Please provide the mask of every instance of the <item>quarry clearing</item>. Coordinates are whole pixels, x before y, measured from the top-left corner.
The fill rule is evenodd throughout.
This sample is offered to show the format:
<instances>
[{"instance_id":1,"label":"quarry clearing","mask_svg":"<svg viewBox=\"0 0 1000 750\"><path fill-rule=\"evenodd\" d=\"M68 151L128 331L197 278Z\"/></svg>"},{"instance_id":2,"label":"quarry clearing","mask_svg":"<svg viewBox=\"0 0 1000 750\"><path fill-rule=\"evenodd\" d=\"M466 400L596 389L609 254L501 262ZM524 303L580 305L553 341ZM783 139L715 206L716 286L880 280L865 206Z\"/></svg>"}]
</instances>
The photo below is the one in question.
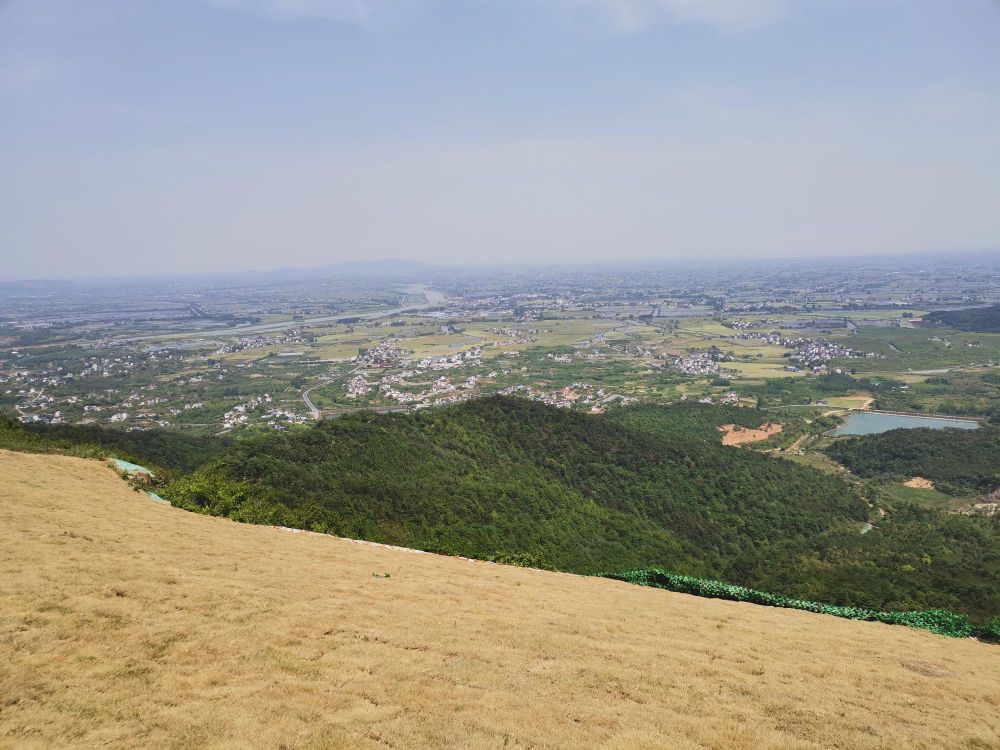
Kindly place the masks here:
<instances>
[{"instance_id":1,"label":"quarry clearing","mask_svg":"<svg viewBox=\"0 0 1000 750\"><path fill-rule=\"evenodd\" d=\"M1000 648L899 627L694 597L617 582L422 554L204 517L152 502L134 491L99 461L0 452L0 747L316 748L580 748L983 748L1000 746Z\"/></svg>"},{"instance_id":2,"label":"quarry clearing","mask_svg":"<svg viewBox=\"0 0 1000 750\"><path fill-rule=\"evenodd\" d=\"M723 434L722 439L723 445L735 446L763 441L776 434L782 432L783 426L779 423L766 423L759 428L755 429L732 424L721 425L719 429Z\"/></svg>"}]
</instances>

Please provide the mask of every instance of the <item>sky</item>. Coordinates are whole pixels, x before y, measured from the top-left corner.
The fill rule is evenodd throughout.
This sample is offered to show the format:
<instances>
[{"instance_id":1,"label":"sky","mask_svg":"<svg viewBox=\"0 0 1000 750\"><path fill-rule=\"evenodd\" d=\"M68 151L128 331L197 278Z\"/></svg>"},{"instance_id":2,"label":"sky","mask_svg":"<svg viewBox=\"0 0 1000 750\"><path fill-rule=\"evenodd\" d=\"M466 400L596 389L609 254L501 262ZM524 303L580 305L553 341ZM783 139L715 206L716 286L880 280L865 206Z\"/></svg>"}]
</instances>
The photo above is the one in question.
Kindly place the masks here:
<instances>
[{"instance_id":1,"label":"sky","mask_svg":"<svg viewBox=\"0 0 1000 750\"><path fill-rule=\"evenodd\" d=\"M829 256L1000 249L1000 1L977 0L0 0L0 278L61 278L303 267L387 257L465 264Z\"/></svg>"}]
</instances>

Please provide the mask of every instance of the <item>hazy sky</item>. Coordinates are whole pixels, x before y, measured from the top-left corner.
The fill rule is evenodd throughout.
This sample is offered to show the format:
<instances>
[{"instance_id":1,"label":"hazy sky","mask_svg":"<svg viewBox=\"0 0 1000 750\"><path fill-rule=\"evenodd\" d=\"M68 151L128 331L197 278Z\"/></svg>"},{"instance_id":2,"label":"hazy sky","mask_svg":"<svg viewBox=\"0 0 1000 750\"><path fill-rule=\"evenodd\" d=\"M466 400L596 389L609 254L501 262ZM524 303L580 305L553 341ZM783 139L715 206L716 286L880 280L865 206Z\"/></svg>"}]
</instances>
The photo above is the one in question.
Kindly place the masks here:
<instances>
[{"instance_id":1,"label":"hazy sky","mask_svg":"<svg viewBox=\"0 0 1000 750\"><path fill-rule=\"evenodd\" d=\"M439 262L471 262L830 255L1000 247L1000 4L992 0L0 0L0 277L15 278L287 267L391 256Z\"/></svg>"}]
</instances>

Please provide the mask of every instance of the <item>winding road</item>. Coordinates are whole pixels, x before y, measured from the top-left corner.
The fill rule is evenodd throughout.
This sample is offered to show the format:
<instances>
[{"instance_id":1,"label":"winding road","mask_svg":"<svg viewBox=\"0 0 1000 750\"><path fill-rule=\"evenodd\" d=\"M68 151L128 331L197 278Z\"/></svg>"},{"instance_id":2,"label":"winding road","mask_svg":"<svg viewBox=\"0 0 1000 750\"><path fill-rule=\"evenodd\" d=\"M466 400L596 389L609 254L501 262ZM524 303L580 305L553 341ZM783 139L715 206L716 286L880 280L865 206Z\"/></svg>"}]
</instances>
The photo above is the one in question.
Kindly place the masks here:
<instances>
[{"instance_id":1,"label":"winding road","mask_svg":"<svg viewBox=\"0 0 1000 750\"><path fill-rule=\"evenodd\" d=\"M306 405L310 412L313 419L317 420L321 419L321 411L313 402L310 397L310 393L317 388L342 379L343 375L338 375L326 379L304 390L301 395Z\"/></svg>"}]
</instances>

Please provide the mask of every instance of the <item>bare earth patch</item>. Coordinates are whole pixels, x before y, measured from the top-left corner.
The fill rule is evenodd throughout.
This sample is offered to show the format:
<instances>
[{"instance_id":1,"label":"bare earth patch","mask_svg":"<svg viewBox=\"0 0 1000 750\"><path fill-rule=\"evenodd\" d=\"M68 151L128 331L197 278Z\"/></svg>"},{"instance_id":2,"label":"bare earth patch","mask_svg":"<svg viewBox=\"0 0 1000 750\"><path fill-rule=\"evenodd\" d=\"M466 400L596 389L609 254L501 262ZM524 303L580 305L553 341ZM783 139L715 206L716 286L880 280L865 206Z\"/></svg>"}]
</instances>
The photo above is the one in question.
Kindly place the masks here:
<instances>
[{"instance_id":1,"label":"bare earth patch","mask_svg":"<svg viewBox=\"0 0 1000 750\"><path fill-rule=\"evenodd\" d=\"M780 423L765 423L761 428L757 429L748 428L733 424L722 425L718 428L723 434L722 441L724 445L735 446L762 441L782 431L783 427Z\"/></svg>"},{"instance_id":2,"label":"bare earth patch","mask_svg":"<svg viewBox=\"0 0 1000 750\"><path fill-rule=\"evenodd\" d=\"M0 452L0 747L5 748L529 748L926 748L1000 747L1000 648L899 627L694 597L600 579L479 563L204 517L152 502L95 460Z\"/></svg>"},{"instance_id":3,"label":"bare earth patch","mask_svg":"<svg viewBox=\"0 0 1000 750\"><path fill-rule=\"evenodd\" d=\"M935 489L934 485L932 481L922 477L916 476L902 483L906 486L913 488L928 489L932 490Z\"/></svg>"}]
</instances>

